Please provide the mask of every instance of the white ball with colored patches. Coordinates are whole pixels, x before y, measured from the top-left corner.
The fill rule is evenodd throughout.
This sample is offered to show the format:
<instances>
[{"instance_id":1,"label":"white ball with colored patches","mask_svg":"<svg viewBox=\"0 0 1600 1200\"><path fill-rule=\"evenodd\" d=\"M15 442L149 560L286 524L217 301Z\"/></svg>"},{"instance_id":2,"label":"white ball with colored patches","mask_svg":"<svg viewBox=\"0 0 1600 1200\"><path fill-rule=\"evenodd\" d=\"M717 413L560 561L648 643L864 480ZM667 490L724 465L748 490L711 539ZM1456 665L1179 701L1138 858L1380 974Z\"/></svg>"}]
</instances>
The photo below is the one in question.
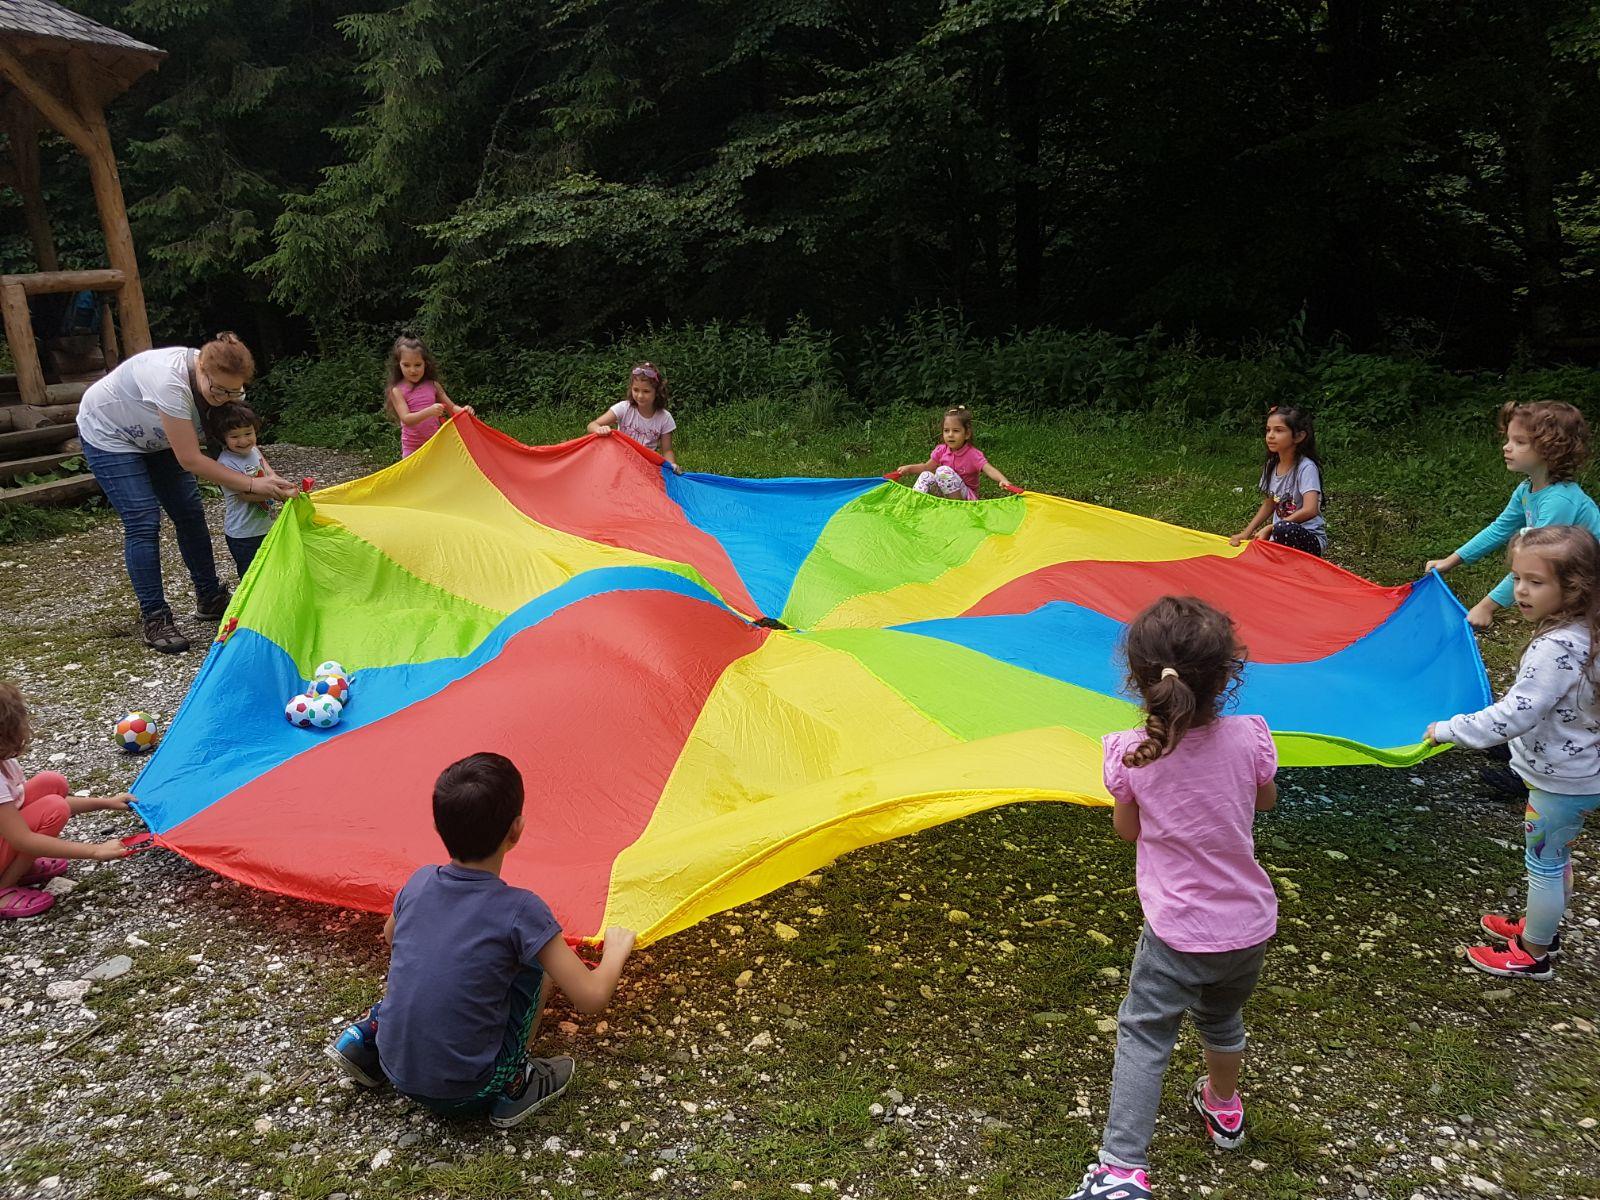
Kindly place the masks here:
<instances>
[{"instance_id":1,"label":"white ball with colored patches","mask_svg":"<svg viewBox=\"0 0 1600 1200\"><path fill-rule=\"evenodd\" d=\"M314 678L334 675L348 678L348 673L342 665L335 660L326 660L319 665L312 674Z\"/></svg>"},{"instance_id":2,"label":"white ball with colored patches","mask_svg":"<svg viewBox=\"0 0 1600 1200\"><path fill-rule=\"evenodd\" d=\"M307 689L306 696L329 696L343 705L349 702L350 686L348 679L340 674L320 675L311 682Z\"/></svg>"},{"instance_id":3,"label":"white ball with colored patches","mask_svg":"<svg viewBox=\"0 0 1600 1200\"><path fill-rule=\"evenodd\" d=\"M285 716L290 723L300 728L327 729L337 725L342 718L343 707L338 700L326 695L314 696L301 695L292 698L285 707Z\"/></svg>"},{"instance_id":4,"label":"white ball with colored patches","mask_svg":"<svg viewBox=\"0 0 1600 1200\"><path fill-rule=\"evenodd\" d=\"M159 739L159 726L154 716L145 712L137 711L126 714L116 725L114 736L121 749L130 753L141 753L153 748Z\"/></svg>"}]
</instances>

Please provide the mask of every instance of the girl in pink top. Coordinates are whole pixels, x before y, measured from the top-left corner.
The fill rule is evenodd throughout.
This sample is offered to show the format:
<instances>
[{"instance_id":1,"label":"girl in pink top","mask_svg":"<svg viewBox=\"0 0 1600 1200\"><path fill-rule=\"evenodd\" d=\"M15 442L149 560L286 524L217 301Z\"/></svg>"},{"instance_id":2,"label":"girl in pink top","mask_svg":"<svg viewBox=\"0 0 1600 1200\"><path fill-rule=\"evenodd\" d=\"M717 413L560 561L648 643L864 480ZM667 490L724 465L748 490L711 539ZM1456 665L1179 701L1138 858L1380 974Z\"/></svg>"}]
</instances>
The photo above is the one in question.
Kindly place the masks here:
<instances>
[{"instance_id":1,"label":"girl in pink top","mask_svg":"<svg viewBox=\"0 0 1600 1200\"><path fill-rule=\"evenodd\" d=\"M1003 473L989 463L986 457L972 442L972 418L965 404L947 410L943 418L941 442L932 452L928 461L899 467L887 475L895 480L908 473L917 472L914 490L927 494L935 494L954 499L974 500L978 498L980 475L986 475L1008 491L1018 494L1022 489L1013 486Z\"/></svg>"},{"instance_id":2,"label":"girl in pink top","mask_svg":"<svg viewBox=\"0 0 1600 1200\"><path fill-rule=\"evenodd\" d=\"M408 457L429 440L440 428L442 418L455 416L459 413L474 414L471 406L455 406L438 382L436 362L421 339L402 335L394 341L389 359L389 381L386 397L385 413L401 427L401 458Z\"/></svg>"},{"instance_id":3,"label":"girl in pink top","mask_svg":"<svg viewBox=\"0 0 1600 1200\"><path fill-rule=\"evenodd\" d=\"M1165 1070L1186 1012L1193 1019L1202 1043L1206 1070L1192 1088L1191 1100L1214 1144L1232 1150L1244 1140L1244 1112L1236 1086L1246 1038L1241 1012L1255 986L1277 918L1276 892L1254 856L1252 829L1255 814L1275 807L1277 754L1270 733L1260 716L1222 717L1221 711L1243 668L1232 620L1198 599L1164 597L1135 618L1128 629L1126 650L1131 684L1141 696L1146 715L1143 727L1104 737L1103 781L1114 800L1116 834L1137 844L1137 889L1146 918L1119 1018L1111 1103L1099 1161L1070 1200L1114 1196L1142 1200L1152 1196L1145 1171Z\"/></svg>"}]
</instances>

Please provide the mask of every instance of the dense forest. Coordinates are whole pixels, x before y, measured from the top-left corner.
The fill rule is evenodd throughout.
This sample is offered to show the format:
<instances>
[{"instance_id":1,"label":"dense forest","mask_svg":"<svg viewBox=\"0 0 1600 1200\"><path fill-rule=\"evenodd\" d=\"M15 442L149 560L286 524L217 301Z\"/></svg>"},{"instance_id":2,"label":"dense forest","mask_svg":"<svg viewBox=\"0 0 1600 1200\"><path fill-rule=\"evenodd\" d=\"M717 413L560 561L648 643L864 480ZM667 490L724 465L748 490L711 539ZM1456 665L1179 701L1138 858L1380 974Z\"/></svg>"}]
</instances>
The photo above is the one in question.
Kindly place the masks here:
<instances>
[{"instance_id":1,"label":"dense forest","mask_svg":"<svg viewBox=\"0 0 1600 1200\"><path fill-rule=\"evenodd\" d=\"M1292 328L1309 343L1421 358L1454 368L1593 361L1600 352L1600 5L1572 0L1070 0L411 0L392 6L335 0L77 0L74 7L166 50L171 57L111 110L158 338L176 340L233 324L273 355L315 348L344 330L419 325L447 344L549 346L664 323L745 322L777 334L797 318L846 338L927 312L956 312L980 335L1085 327L1130 336L1155 328L1227 352ZM68 146L48 145L47 192L67 265L100 259L88 188ZM18 198L0 189L0 261L27 263Z\"/></svg>"}]
</instances>

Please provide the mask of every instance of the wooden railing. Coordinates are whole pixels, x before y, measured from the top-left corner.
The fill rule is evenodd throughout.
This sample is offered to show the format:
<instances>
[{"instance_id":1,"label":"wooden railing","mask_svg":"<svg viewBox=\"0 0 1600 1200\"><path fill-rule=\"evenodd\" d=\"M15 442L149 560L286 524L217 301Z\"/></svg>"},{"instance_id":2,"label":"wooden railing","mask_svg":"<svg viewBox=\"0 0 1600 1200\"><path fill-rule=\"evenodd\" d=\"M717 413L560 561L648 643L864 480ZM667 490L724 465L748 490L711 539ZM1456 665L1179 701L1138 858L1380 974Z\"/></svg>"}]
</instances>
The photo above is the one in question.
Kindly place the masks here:
<instances>
[{"instance_id":1,"label":"wooden railing","mask_svg":"<svg viewBox=\"0 0 1600 1200\"><path fill-rule=\"evenodd\" d=\"M14 275L0 275L0 313L13 360L22 403L41 408L49 404L49 395L34 336L27 298L32 295L86 291L119 294L127 283L124 272L115 268L81 271L61 271ZM101 306L100 342L107 372L116 366L119 358L115 325L109 306Z\"/></svg>"}]
</instances>

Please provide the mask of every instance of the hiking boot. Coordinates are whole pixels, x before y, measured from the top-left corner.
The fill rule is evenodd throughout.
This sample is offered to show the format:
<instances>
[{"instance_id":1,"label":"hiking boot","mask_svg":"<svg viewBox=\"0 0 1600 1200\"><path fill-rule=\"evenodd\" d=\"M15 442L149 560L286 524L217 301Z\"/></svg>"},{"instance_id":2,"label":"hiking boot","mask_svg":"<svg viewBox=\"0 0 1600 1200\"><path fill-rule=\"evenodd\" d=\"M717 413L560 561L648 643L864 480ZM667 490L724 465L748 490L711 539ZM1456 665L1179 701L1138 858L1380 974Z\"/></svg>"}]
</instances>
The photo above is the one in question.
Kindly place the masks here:
<instances>
[{"instance_id":1,"label":"hiking boot","mask_svg":"<svg viewBox=\"0 0 1600 1200\"><path fill-rule=\"evenodd\" d=\"M1514 939L1520 939L1525 926L1525 918L1514 919L1498 914L1491 913L1483 916L1480 923L1482 929L1500 942L1508 942ZM1553 961L1561 956L1561 936L1557 931L1547 949L1547 954Z\"/></svg>"},{"instance_id":2,"label":"hiking boot","mask_svg":"<svg viewBox=\"0 0 1600 1200\"><path fill-rule=\"evenodd\" d=\"M215 593L205 597L197 596L195 614L199 620L218 621L224 616L231 600L231 594L228 585L223 582Z\"/></svg>"},{"instance_id":3,"label":"hiking boot","mask_svg":"<svg viewBox=\"0 0 1600 1200\"><path fill-rule=\"evenodd\" d=\"M1244 1111L1238 1092L1227 1102L1218 1101L1210 1092L1207 1076L1201 1076L1193 1086L1191 1104L1205 1122L1207 1135L1214 1144L1223 1149L1235 1149L1242 1143L1244 1136Z\"/></svg>"},{"instance_id":4,"label":"hiking boot","mask_svg":"<svg viewBox=\"0 0 1600 1200\"><path fill-rule=\"evenodd\" d=\"M1528 796L1528 785L1511 767L1502 765L1488 765L1480 768L1478 772L1480 780L1490 792L1493 798L1522 803L1526 803Z\"/></svg>"},{"instance_id":5,"label":"hiking boot","mask_svg":"<svg viewBox=\"0 0 1600 1200\"><path fill-rule=\"evenodd\" d=\"M519 1076L493 1104L490 1117L491 1124L502 1129L514 1126L552 1102L565 1090L575 1071L575 1060L568 1055L548 1059L532 1058L525 1061Z\"/></svg>"},{"instance_id":6,"label":"hiking boot","mask_svg":"<svg viewBox=\"0 0 1600 1200\"><path fill-rule=\"evenodd\" d=\"M1525 951L1517 939L1513 937L1502 950L1488 946L1477 946L1467 949L1467 961L1473 967L1488 974L1511 978L1525 978L1538 981L1549 981L1555 977L1550 954L1535 958Z\"/></svg>"},{"instance_id":7,"label":"hiking boot","mask_svg":"<svg viewBox=\"0 0 1600 1200\"><path fill-rule=\"evenodd\" d=\"M387 1079L380 1063L376 1043L377 1021L369 1014L347 1026L335 1042L325 1047L325 1054L341 1068L347 1076L363 1087L374 1088L383 1086Z\"/></svg>"},{"instance_id":8,"label":"hiking boot","mask_svg":"<svg viewBox=\"0 0 1600 1200\"><path fill-rule=\"evenodd\" d=\"M1145 1171L1141 1169L1126 1169L1098 1163L1087 1171L1077 1190L1067 1200L1153 1200Z\"/></svg>"},{"instance_id":9,"label":"hiking boot","mask_svg":"<svg viewBox=\"0 0 1600 1200\"><path fill-rule=\"evenodd\" d=\"M190 649L191 643L176 627L170 610L163 610L146 616L143 620L143 639L148 646L162 653L180 653Z\"/></svg>"}]
</instances>

